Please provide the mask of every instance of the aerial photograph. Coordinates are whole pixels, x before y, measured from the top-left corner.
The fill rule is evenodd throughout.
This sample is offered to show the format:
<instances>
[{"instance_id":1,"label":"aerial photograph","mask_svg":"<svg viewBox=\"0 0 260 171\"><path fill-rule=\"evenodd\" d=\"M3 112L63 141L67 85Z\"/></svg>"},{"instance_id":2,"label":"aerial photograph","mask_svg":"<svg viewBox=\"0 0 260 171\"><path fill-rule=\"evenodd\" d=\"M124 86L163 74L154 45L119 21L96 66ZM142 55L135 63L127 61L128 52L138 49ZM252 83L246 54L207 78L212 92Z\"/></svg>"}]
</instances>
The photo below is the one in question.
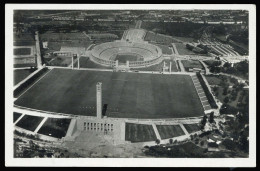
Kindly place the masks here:
<instances>
[{"instance_id":1,"label":"aerial photograph","mask_svg":"<svg viewBox=\"0 0 260 171\"><path fill-rule=\"evenodd\" d=\"M18 9L13 11L13 59L13 111L9 114L13 116L13 158L20 158L249 158L249 150L249 94L249 10L243 10L152 10L84 10L64 9L28 10ZM251 112L250 117L256 114Z\"/></svg>"}]
</instances>

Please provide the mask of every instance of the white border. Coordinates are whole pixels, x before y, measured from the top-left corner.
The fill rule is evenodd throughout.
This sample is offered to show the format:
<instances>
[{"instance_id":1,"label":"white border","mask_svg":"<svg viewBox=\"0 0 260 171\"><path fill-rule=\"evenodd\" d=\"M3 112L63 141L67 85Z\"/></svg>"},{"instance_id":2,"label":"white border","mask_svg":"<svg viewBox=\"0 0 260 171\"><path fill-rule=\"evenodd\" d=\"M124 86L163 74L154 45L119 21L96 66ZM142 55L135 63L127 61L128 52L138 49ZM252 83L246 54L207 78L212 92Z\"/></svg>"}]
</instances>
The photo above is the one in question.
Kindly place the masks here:
<instances>
[{"instance_id":1,"label":"white border","mask_svg":"<svg viewBox=\"0 0 260 171\"><path fill-rule=\"evenodd\" d=\"M142 166L155 167L204 167L256 167L256 6L248 4L205 4L201 5L193 4L186 5L174 4L109 4L49 4L6 4L5 7L5 73L5 152L5 165L8 166L111 166L115 167L128 166L144 167ZM144 158L140 159L134 158L124 158L116 159L108 158L104 159L100 158L85 158L63 159L48 159L30 158L32 159L13 158L13 117L12 113L13 109L13 48L13 10L17 9L25 9L29 10L36 9L42 10L47 9L61 9L101 10L131 10L175 10L179 9L184 10L198 9L217 10L249 10L249 52L250 56L249 65L249 84L250 116L249 120L250 124L249 135L250 139L249 158L236 158L214 159L193 159L187 158L183 159L177 158Z\"/></svg>"}]
</instances>

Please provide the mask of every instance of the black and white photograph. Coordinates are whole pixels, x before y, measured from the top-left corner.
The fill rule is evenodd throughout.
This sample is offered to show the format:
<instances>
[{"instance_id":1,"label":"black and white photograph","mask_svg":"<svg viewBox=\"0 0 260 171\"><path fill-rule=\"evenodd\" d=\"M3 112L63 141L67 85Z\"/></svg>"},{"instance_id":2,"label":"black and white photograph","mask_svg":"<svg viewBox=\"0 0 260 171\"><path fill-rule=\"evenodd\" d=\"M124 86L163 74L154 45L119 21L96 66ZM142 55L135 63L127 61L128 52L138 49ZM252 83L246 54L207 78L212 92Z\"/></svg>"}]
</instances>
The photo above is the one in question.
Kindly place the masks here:
<instances>
[{"instance_id":1,"label":"black and white photograph","mask_svg":"<svg viewBox=\"0 0 260 171\"><path fill-rule=\"evenodd\" d=\"M6 78L5 82L6 104L5 118L6 166L155 166L201 166L252 167L256 166L256 7L250 4L244 5L227 4L183 5L165 4L161 5L149 4L144 5L60 4L7 4L5 8L5 60Z\"/></svg>"}]
</instances>

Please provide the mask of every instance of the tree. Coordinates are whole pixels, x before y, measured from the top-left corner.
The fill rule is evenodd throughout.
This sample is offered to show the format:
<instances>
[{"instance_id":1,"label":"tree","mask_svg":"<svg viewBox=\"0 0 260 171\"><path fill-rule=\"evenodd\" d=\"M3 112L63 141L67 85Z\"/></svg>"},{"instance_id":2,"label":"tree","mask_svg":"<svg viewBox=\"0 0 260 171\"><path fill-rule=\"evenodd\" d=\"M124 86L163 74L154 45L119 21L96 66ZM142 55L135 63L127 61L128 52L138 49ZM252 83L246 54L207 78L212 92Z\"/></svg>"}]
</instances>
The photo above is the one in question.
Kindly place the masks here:
<instances>
[{"instance_id":1,"label":"tree","mask_svg":"<svg viewBox=\"0 0 260 171\"><path fill-rule=\"evenodd\" d=\"M160 144L160 140L158 139L157 138L155 142L158 146Z\"/></svg>"},{"instance_id":2,"label":"tree","mask_svg":"<svg viewBox=\"0 0 260 171\"><path fill-rule=\"evenodd\" d=\"M207 121L207 117L208 116L204 115L201 121L201 124L205 126L205 125Z\"/></svg>"},{"instance_id":3,"label":"tree","mask_svg":"<svg viewBox=\"0 0 260 171\"><path fill-rule=\"evenodd\" d=\"M229 97L225 97L224 99L224 103L228 103L229 101Z\"/></svg>"},{"instance_id":4,"label":"tree","mask_svg":"<svg viewBox=\"0 0 260 171\"><path fill-rule=\"evenodd\" d=\"M211 112L209 118L209 122L212 123L214 122L214 112Z\"/></svg>"},{"instance_id":5,"label":"tree","mask_svg":"<svg viewBox=\"0 0 260 171\"><path fill-rule=\"evenodd\" d=\"M228 91L228 87L225 87L223 90L223 94L222 92L223 95L227 95Z\"/></svg>"},{"instance_id":6,"label":"tree","mask_svg":"<svg viewBox=\"0 0 260 171\"><path fill-rule=\"evenodd\" d=\"M200 144L202 147L204 145L204 141L201 141Z\"/></svg>"}]
</instances>

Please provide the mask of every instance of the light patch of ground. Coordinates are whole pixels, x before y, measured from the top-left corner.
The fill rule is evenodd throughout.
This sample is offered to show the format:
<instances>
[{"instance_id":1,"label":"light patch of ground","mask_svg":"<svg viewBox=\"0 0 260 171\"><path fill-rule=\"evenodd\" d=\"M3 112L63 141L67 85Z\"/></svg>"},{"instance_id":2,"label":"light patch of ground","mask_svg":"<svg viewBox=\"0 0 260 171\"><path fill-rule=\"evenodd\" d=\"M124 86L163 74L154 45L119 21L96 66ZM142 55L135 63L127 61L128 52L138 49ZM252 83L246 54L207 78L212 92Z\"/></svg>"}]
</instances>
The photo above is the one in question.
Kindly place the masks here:
<instances>
[{"instance_id":1,"label":"light patch of ground","mask_svg":"<svg viewBox=\"0 0 260 171\"><path fill-rule=\"evenodd\" d=\"M83 131L78 133L79 134L75 139L75 141L67 142L65 142L61 145L69 150L68 151L72 153L76 152L77 153L83 157L106 157L125 158L143 156L143 154L141 150L142 146L142 143L124 144L117 144L113 138L113 134L109 133L108 135L104 135L104 133L100 133Z\"/></svg>"}]
</instances>

